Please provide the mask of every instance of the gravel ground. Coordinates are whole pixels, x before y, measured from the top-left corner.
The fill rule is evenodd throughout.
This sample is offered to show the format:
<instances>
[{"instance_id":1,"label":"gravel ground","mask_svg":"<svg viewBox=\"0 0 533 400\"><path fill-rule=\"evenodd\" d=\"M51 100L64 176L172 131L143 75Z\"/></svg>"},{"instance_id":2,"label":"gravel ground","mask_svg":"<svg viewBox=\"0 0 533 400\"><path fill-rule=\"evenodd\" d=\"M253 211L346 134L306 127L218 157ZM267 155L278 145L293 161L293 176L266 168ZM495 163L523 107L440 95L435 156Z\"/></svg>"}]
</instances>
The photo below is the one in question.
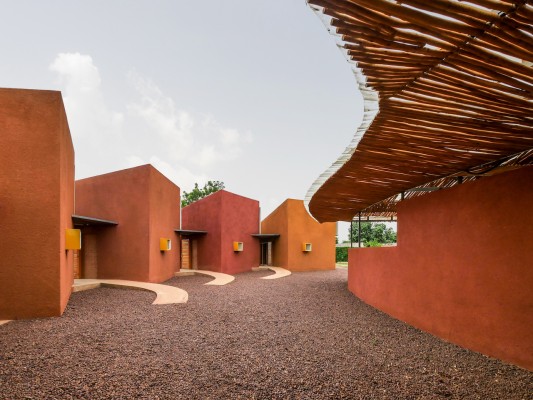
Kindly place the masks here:
<instances>
[{"instance_id":1,"label":"gravel ground","mask_svg":"<svg viewBox=\"0 0 533 400\"><path fill-rule=\"evenodd\" d=\"M12 322L0 327L0 399L507 399L533 399L533 373L457 347L406 325L362 303L346 289L346 269L326 272L296 273L286 278L272 281L257 279L271 272L240 273L234 282L223 287L201 285L211 279L203 276L189 276L172 279L166 284L179 286L189 292L188 304L151 306L155 295L144 291L103 288L73 294L64 316L57 318Z\"/></svg>"}]
</instances>

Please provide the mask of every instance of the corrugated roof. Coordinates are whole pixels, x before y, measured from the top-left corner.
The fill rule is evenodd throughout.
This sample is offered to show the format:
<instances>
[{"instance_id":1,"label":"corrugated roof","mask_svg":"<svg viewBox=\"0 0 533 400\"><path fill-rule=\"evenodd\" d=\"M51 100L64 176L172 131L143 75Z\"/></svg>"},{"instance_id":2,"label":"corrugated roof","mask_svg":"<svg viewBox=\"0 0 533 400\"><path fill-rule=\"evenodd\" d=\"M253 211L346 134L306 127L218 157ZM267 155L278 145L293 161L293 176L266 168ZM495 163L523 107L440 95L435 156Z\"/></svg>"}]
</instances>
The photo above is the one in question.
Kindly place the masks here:
<instances>
[{"instance_id":1,"label":"corrugated roof","mask_svg":"<svg viewBox=\"0 0 533 400\"><path fill-rule=\"evenodd\" d=\"M320 221L350 220L358 212L368 215L393 216L401 192L406 199L425 192L411 189L423 187L449 187L499 170L533 163L533 118L532 114L533 86L532 50L533 34L533 8L530 1L473 0L469 1L447 0L308 0L311 6L339 36L341 46L352 66L365 101L364 119L352 142L334 164L317 179L308 192L306 204L312 215Z\"/></svg>"}]
</instances>

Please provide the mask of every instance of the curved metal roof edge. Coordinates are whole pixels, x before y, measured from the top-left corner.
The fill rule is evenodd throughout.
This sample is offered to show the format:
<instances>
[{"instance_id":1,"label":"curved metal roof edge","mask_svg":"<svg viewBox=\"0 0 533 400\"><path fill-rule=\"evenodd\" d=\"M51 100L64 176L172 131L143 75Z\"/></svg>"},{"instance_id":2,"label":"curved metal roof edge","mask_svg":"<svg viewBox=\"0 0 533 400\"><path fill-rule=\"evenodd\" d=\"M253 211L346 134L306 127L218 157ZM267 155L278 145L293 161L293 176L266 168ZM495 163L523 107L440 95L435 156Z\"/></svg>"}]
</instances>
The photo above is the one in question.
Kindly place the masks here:
<instances>
[{"instance_id":1,"label":"curved metal roof edge","mask_svg":"<svg viewBox=\"0 0 533 400\"><path fill-rule=\"evenodd\" d=\"M309 215L316 219L310 210L309 205L312 198L318 190L327 181L344 165L348 162L355 151L359 143L370 126L379 111L379 93L371 88L366 86L366 78L361 69L353 62L347 58L347 62L352 66L352 70L355 76L358 87L363 97L364 104L363 105L364 109L362 122L357 129L352 140L335 162L314 181L306 193L304 200L304 205ZM319 19L323 8L312 4L307 0L307 3ZM330 32L331 36L339 36L335 34ZM343 51L341 46L338 47Z\"/></svg>"},{"instance_id":2,"label":"curved metal roof edge","mask_svg":"<svg viewBox=\"0 0 533 400\"><path fill-rule=\"evenodd\" d=\"M379 92L366 86L366 77L353 59L347 56L347 61L352 65L355 76L360 89L364 97L364 118L362 123L357 130L351 143L347 146L345 150L333 164L316 179L308 190L304 202L305 207L311 216L316 219L319 218L323 222L328 221L327 217L323 217L316 216L311 212L313 199L323 186L327 186L328 182L338 173L340 169L348 163L357 149L360 142L367 131L370 127L374 119L379 112ZM459 170L452 174L445 174L441 176L434 176L432 180L412 186L405 187L404 191L413 191L431 184L435 180L443 180L454 176L464 170ZM325 11L324 7L312 4L313 0L307 0L307 3L310 7L324 23L331 33L330 27L335 25L327 23L320 16ZM533 148L529 148L519 153L514 154L510 153L499 159L491 160L505 163L508 158L518 157L522 154L528 159ZM385 198L364 208L360 211L368 210L369 213L373 207L393 197L398 196L402 192L398 192L394 196ZM367 104L372 104L374 100L376 105L374 110L367 108ZM367 98L366 93L372 93L376 98ZM475 164L470 168L478 168L484 164ZM335 193L335 195L342 196L342 193ZM340 42L344 43L343 37ZM332 34L337 37L340 35Z\"/></svg>"}]
</instances>

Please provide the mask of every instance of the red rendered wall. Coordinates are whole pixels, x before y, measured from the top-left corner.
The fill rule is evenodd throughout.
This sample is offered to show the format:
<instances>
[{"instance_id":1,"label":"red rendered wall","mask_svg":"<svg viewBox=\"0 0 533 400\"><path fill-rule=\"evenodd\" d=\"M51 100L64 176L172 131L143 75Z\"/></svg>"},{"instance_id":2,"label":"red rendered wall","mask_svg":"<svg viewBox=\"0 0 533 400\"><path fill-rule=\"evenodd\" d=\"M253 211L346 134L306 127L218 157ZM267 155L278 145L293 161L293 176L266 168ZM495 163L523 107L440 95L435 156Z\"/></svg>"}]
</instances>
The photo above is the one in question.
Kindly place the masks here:
<instances>
[{"instance_id":1,"label":"red rendered wall","mask_svg":"<svg viewBox=\"0 0 533 400\"><path fill-rule=\"evenodd\" d=\"M76 214L119 222L117 226L100 230L97 236L98 270L98 278L115 279L124 279L149 282L161 282L171 278L178 267L179 251L175 229L179 228L179 207L180 189L150 165L137 167L76 181ZM159 241L161 237L171 238L174 249L168 252L159 252Z\"/></svg>"},{"instance_id":2,"label":"red rendered wall","mask_svg":"<svg viewBox=\"0 0 533 400\"><path fill-rule=\"evenodd\" d=\"M221 258L222 272L233 274L241 272L250 271L254 267L258 267L260 259L260 245L259 240L250 235L259 233L260 215L259 202L251 199L228 192L222 191L221 227L223 228L221 234ZM243 242L243 252L233 252L233 242Z\"/></svg>"},{"instance_id":3,"label":"red rendered wall","mask_svg":"<svg viewBox=\"0 0 533 400\"><path fill-rule=\"evenodd\" d=\"M221 219L220 214L222 198L218 192L195 202L187 206L182 209L182 229L187 230L196 230L207 231L206 235L190 238L197 241L197 252L198 268L217 272L221 272L221 255L220 251L221 245Z\"/></svg>"},{"instance_id":4,"label":"red rendered wall","mask_svg":"<svg viewBox=\"0 0 533 400\"><path fill-rule=\"evenodd\" d=\"M0 187L0 216L1 224L0 257L0 319L14 319L38 317L59 316L63 312L71 292L72 280L72 251L65 251L65 230L72 227L71 217L74 205L74 153L68 125L60 92L11 89L0 89Z\"/></svg>"},{"instance_id":5,"label":"red rendered wall","mask_svg":"<svg viewBox=\"0 0 533 400\"><path fill-rule=\"evenodd\" d=\"M400 203L398 210L398 246L390 248L374 248L352 249L349 253L349 289L364 301L405 322L467 348L528 368L533 370L533 245L533 214L530 209L533 202L533 167L526 167L519 170L500 174Z\"/></svg>"},{"instance_id":6,"label":"red rendered wall","mask_svg":"<svg viewBox=\"0 0 533 400\"><path fill-rule=\"evenodd\" d=\"M273 264L294 271L327 270L335 269L335 240L336 228L335 223L319 223L309 215L302 200L288 199L262 221L262 233L280 233L280 238L273 243ZM312 252L302 252L302 243L312 243Z\"/></svg>"},{"instance_id":7,"label":"red rendered wall","mask_svg":"<svg viewBox=\"0 0 533 400\"><path fill-rule=\"evenodd\" d=\"M259 203L254 200L221 190L182 209L182 230L199 230L208 231L206 235L194 238L198 244L197 250L198 264L199 269L203 269L232 274L251 270L251 268L259 265L259 241L250 235L259 231ZM244 252L233 252L233 241L241 241L244 245Z\"/></svg>"},{"instance_id":8,"label":"red rendered wall","mask_svg":"<svg viewBox=\"0 0 533 400\"><path fill-rule=\"evenodd\" d=\"M150 173L151 177L150 182L150 235L149 252L150 261L149 282L162 282L172 277L179 268L180 251L179 238L174 231L180 227L180 203L181 199L180 188L174 184L154 168L150 167ZM164 253L159 250L159 238L171 238L172 250Z\"/></svg>"}]
</instances>

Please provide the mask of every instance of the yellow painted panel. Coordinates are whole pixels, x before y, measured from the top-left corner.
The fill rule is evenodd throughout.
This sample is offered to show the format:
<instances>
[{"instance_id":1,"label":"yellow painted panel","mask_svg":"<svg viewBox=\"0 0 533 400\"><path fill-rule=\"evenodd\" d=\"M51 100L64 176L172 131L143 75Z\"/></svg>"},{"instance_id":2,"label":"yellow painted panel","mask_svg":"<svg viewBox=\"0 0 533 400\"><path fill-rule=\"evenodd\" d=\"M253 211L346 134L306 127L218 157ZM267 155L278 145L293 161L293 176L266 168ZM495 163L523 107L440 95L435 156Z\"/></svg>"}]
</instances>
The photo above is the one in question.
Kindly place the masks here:
<instances>
[{"instance_id":1,"label":"yellow painted panel","mask_svg":"<svg viewBox=\"0 0 533 400\"><path fill-rule=\"evenodd\" d=\"M233 242L233 249L236 253L237 252L243 251L243 242Z\"/></svg>"},{"instance_id":2,"label":"yellow painted panel","mask_svg":"<svg viewBox=\"0 0 533 400\"><path fill-rule=\"evenodd\" d=\"M160 238L160 250L163 251L170 251L171 249L171 239L165 238Z\"/></svg>"},{"instance_id":3,"label":"yellow painted panel","mask_svg":"<svg viewBox=\"0 0 533 400\"><path fill-rule=\"evenodd\" d=\"M312 244L310 243L302 243L302 251L305 252L311 252L312 250Z\"/></svg>"},{"instance_id":4,"label":"yellow painted panel","mask_svg":"<svg viewBox=\"0 0 533 400\"><path fill-rule=\"evenodd\" d=\"M67 229L66 231L65 242L65 248L68 250L77 250L81 249L81 230L79 229Z\"/></svg>"}]
</instances>

